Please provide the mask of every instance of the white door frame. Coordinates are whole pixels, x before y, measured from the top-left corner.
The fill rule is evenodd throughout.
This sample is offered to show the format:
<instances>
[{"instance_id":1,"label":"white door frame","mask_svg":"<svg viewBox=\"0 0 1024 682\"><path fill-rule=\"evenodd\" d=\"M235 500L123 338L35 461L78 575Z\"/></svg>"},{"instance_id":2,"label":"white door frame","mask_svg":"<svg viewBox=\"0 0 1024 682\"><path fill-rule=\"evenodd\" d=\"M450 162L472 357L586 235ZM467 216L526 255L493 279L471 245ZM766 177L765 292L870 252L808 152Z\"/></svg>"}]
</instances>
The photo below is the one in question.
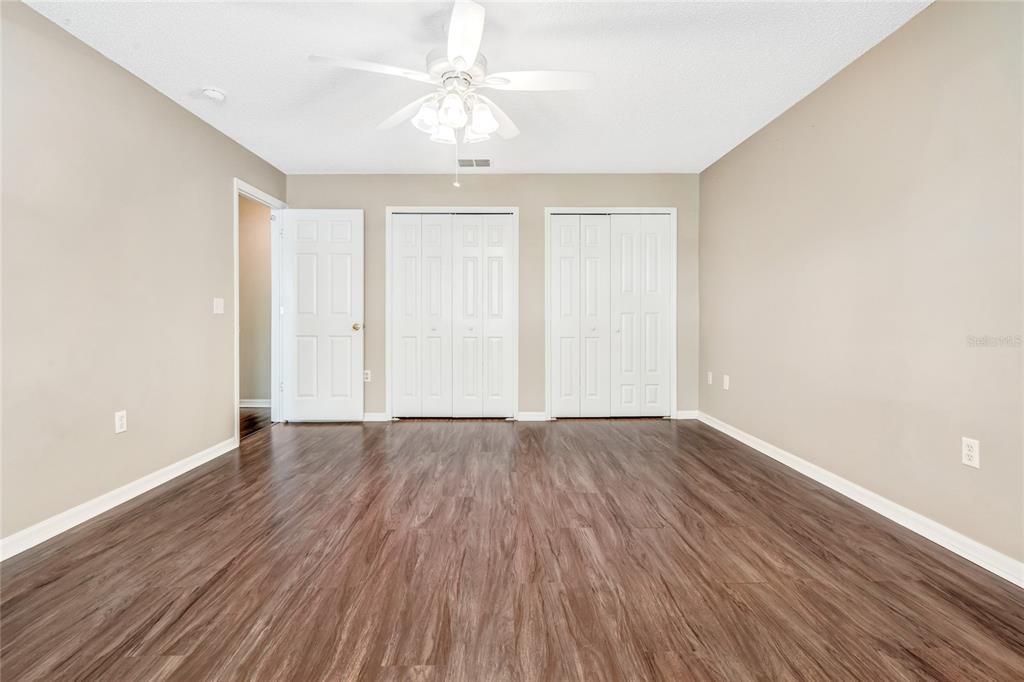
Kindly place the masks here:
<instances>
[{"instance_id":1,"label":"white door frame","mask_svg":"<svg viewBox=\"0 0 1024 682\"><path fill-rule=\"evenodd\" d=\"M518 207L473 206L387 206L385 210L386 216L385 236L385 386L386 399L385 410L385 420L393 420L392 395L392 303L393 273L391 248L392 234L392 218L394 214L408 213L419 214L512 214L515 237L513 241L512 259L513 263L513 324L515 331L513 335L513 414L518 416L519 408L518 397L519 375L519 213Z\"/></svg>"},{"instance_id":2,"label":"white door frame","mask_svg":"<svg viewBox=\"0 0 1024 682\"><path fill-rule=\"evenodd\" d=\"M670 406L669 419L677 415L677 361L679 337L677 324L677 298L678 292L677 209L673 207L545 207L545 215L545 364L545 419L551 420L551 408L553 401L551 394L553 388L551 350L551 270L549 254L551 249L550 217L554 214L588 215L639 214L665 214L670 216L671 227L669 237L671 249L670 268L672 286L670 291L669 314L670 327L672 331L672 343L670 357Z\"/></svg>"},{"instance_id":3,"label":"white door frame","mask_svg":"<svg viewBox=\"0 0 1024 682\"><path fill-rule=\"evenodd\" d=\"M233 192L232 200L233 210L233 257L234 361L234 442L237 447L240 441L240 279L239 207L238 198L242 196L267 206L273 210L287 208L287 203L235 177L232 184ZM279 394L274 388L278 381L275 375L277 370L278 324L278 316L272 313L277 309L277 253L278 241L274 237L274 223L271 219L271 271L272 279L271 352L272 374L271 381L272 421L278 408Z\"/></svg>"}]
</instances>

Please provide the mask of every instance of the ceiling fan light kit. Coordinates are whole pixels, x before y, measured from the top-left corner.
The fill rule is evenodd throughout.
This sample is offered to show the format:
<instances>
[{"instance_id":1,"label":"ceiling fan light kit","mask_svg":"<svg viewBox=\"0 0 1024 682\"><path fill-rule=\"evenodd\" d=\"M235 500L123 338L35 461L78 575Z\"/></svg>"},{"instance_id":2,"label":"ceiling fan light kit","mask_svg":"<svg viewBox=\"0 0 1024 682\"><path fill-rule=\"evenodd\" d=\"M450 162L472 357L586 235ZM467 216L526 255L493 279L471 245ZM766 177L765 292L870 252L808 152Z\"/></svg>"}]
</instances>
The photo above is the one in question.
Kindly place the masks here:
<instances>
[{"instance_id":1,"label":"ceiling fan light kit","mask_svg":"<svg viewBox=\"0 0 1024 682\"><path fill-rule=\"evenodd\" d=\"M486 59L479 51L484 29L485 9L471 0L455 0L449 25L447 47L433 50L427 55L427 70L423 72L341 56L318 53L310 56L311 61L333 63L340 67L399 77L434 86L435 91L404 106L377 126L379 130L391 129L408 119L417 130L430 136L430 141L457 145L460 132L464 143L487 141L493 133L506 140L516 137L521 131L497 104L477 91L483 89L518 91L535 91L583 90L593 87L594 78L592 73L569 71L520 71L489 74Z\"/></svg>"}]
</instances>

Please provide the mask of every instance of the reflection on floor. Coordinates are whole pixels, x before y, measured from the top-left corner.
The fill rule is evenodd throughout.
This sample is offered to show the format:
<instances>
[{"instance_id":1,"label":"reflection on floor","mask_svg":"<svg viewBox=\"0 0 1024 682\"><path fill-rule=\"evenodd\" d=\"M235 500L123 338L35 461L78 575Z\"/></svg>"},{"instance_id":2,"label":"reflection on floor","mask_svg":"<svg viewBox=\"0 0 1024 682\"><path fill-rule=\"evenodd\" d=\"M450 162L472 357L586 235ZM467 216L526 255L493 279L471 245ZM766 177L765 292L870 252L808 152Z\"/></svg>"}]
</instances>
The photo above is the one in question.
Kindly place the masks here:
<instances>
[{"instance_id":1,"label":"reflection on floor","mask_svg":"<svg viewBox=\"0 0 1024 682\"><path fill-rule=\"evenodd\" d=\"M240 438L244 438L264 428L271 426L270 415L270 408L240 408Z\"/></svg>"}]
</instances>

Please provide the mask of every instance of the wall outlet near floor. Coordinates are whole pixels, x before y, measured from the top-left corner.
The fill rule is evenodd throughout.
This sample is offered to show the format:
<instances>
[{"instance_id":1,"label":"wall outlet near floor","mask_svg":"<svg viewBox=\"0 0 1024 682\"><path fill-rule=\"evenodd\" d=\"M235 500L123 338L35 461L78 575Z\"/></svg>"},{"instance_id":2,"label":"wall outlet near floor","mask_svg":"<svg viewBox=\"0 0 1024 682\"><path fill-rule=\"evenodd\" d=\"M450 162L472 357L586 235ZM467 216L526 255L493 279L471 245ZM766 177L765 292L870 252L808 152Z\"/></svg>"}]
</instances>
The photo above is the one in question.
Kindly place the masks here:
<instances>
[{"instance_id":1,"label":"wall outlet near floor","mask_svg":"<svg viewBox=\"0 0 1024 682\"><path fill-rule=\"evenodd\" d=\"M980 469L980 444L978 440L966 437L962 437L962 464L973 468Z\"/></svg>"},{"instance_id":2,"label":"wall outlet near floor","mask_svg":"<svg viewBox=\"0 0 1024 682\"><path fill-rule=\"evenodd\" d=\"M730 386L730 379L729 375L723 375L722 380L722 386L724 390L729 390Z\"/></svg>"},{"instance_id":3,"label":"wall outlet near floor","mask_svg":"<svg viewBox=\"0 0 1024 682\"><path fill-rule=\"evenodd\" d=\"M707 373L707 384L709 385L713 385L713 374L710 370Z\"/></svg>"},{"instance_id":4,"label":"wall outlet near floor","mask_svg":"<svg viewBox=\"0 0 1024 682\"><path fill-rule=\"evenodd\" d=\"M115 434L125 432L127 429L127 413L125 409L114 413L114 430Z\"/></svg>"},{"instance_id":5,"label":"wall outlet near floor","mask_svg":"<svg viewBox=\"0 0 1024 682\"><path fill-rule=\"evenodd\" d=\"M224 298L213 298L213 314L217 315L224 314Z\"/></svg>"},{"instance_id":6,"label":"wall outlet near floor","mask_svg":"<svg viewBox=\"0 0 1024 682\"><path fill-rule=\"evenodd\" d=\"M367 383L371 382L371 371L367 369L363 371L363 380L366 384Z\"/></svg>"}]
</instances>

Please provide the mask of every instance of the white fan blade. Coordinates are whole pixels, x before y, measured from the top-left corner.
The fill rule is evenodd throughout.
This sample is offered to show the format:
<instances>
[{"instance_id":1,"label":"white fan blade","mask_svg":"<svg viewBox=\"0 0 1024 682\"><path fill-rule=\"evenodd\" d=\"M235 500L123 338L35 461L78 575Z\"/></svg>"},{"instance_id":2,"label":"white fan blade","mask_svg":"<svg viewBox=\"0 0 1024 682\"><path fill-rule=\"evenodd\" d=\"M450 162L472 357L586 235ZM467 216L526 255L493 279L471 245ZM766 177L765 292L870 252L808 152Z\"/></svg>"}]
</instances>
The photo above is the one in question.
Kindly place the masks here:
<instances>
[{"instance_id":1,"label":"white fan blade","mask_svg":"<svg viewBox=\"0 0 1024 682\"><path fill-rule=\"evenodd\" d=\"M485 14L484 8L471 0L456 0L452 12L449 28L447 53L448 61L457 69L466 70L473 66L477 58L484 28Z\"/></svg>"},{"instance_id":2,"label":"white fan blade","mask_svg":"<svg viewBox=\"0 0 1024 682\"><path fill-rule=\"evenodd\" d=\"M418 111L421 105L425 102L438 95L435 93L430 93L411 102L400 109L377 125L377 130L384 130L391 129L414 116Z\"/></svg>"},{"instance_id":3,"label":"white fan blade","mask_svg":"<svg viewBox=\"0 0 1024 682\"><path fill-rule=\"evenodd\" d=\"M495 73L487 76L481 86L501 90L532 91L550 91L585 90L594 87L595 81L595 75L589 72L571 71L519 71Z\"/></svg>"},{"instance_id":4,"label":"white fan blade","mask_svg":"<svg viewBox=\"0 0 1024 682\"><path fill-rule=\"evenodd\" d=\"M310 61L330 63L343 68L401 77L424 83L434 83L433 78L427 73L404 68L340 56L320 53L314 53L309 57Z\"/></svg>"},{"instance_id":5,"label":"white fan blade","mask_svg":"<svg viewBox=\"0 0 1024 682\"><path fill-rule=\"evenodd\" d=\"M515 137L521 132L516 125L501 108L488 98L475 92L475 96L487 105L491 110L499 125L497 130L497 134L504 139L510 139Z\"/></svg>"}]
</instances>

